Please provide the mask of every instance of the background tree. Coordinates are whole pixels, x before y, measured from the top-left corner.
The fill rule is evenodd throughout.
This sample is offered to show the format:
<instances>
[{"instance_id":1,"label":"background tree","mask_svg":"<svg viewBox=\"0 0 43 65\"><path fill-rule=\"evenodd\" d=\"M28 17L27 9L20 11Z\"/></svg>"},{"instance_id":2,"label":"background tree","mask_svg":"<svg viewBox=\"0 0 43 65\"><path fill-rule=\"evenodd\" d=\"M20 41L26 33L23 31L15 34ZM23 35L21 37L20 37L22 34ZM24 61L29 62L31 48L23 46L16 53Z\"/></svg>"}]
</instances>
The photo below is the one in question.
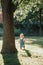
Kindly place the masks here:
<instances>
[{"instance_id":1,"label":"background tree","mask_svg":"<svg viewBox=\"0 0 43 65\"><path fill-rule=\"evenodd\" d=\"M40 8L42 11L43 7L42 9L43 5L43 3L42 5L43 1L41 0L23 0L21 4L20 3L17 9L14 14L16 16L16 20L15 24L18 20L20 24L20 21L22 25L23 23L23 27L24 25L26 29L27 27L27 30L30 30L31 29L30 23L32 26L32 28L37 29L35 32L39 31L38 32L38 34L41 35L42 31L41 33L42 29L41 31L42 25L42 21L43 15L42 17L43 13L41 11L40 13ZM40 24L41 24L41 25L40 26ZM17 24L17 26L18 26L18 25ZM34 32L34 31L33 30L33 32ZM37 33L36 32L36 34L37 34ZM29 29L29 28L30 28L30 29Z\"/></svg>"}]
</instances>

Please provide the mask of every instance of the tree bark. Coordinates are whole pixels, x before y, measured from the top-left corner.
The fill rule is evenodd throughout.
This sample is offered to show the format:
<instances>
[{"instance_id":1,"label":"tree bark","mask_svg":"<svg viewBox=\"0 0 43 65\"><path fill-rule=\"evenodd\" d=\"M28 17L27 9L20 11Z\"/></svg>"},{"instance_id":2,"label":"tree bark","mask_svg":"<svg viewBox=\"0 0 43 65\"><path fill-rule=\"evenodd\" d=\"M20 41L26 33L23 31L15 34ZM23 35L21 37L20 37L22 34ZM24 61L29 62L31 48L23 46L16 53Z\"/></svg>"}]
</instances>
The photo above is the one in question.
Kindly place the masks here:
<instances>
[{"instance_id":1,"label":"tree bark","mask_svg":"<svg viewBox=\"0 0 43 65\"><path fill-rule=\"evenodd\" d=\"M40 16L40 36L42 36L42 32L41 25L41 7L40 10L40 14L39 12Z\"/></svg>"},{"instance_id":2,"label":"tree bark","mask_svg":"<svg viewBox=\"0 0 43 65\"><path fill-rule=\"evenodd\" d=\"M12 0L1 0L2 7L3 19L3 23L4 31L3 38L3 42L2 53L12 53L17 52L17 50L15 46L15 42L14 29L13 16L12 4Z\"/></svg>"}]
</instances>

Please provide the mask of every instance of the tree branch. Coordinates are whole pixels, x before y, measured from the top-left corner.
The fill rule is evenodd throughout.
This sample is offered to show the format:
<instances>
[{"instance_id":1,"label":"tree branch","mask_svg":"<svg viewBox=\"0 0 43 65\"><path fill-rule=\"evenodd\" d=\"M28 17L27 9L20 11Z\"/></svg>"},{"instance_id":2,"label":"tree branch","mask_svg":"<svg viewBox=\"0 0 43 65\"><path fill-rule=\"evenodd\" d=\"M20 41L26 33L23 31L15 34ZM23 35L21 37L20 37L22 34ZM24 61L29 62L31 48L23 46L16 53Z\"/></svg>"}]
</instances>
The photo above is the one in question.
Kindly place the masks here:
<instances>
[{"instance_id":1,"label":"tree branch","mask_svg":"<svg viewBox=\"0 0 43 65\"><path fill-rule=\"evenodd\" d=\"M21 0L19 4L21 4L23 0Z\"/></svg>"},{"instance_id":2,"label":"tree branch","mask_svg":"<svg viewBox=\"0 0 43 65\"><path fill-rule=\"evenodd\" d=\"M15 6L13 2L12 5L13 12L16 10L19 5L20 4L21 4L23 0L21 0L19 4L18 1Z\"/></svg>"}]
</instances>

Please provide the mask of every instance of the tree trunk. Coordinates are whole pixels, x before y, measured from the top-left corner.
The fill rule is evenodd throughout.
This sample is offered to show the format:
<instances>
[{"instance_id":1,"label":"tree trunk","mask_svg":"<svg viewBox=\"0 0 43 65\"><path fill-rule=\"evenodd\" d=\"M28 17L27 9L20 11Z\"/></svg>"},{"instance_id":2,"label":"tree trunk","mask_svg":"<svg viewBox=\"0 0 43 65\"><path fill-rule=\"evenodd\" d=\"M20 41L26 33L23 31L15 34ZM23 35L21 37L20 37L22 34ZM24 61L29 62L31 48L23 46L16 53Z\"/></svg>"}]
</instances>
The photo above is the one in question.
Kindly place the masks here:
<instances>
[{"instance_id":1,"label":"tree trunk","mask_svg":"<svg viewBox=\"0 0 43 65\"><path fill-rule=\"evenodd\" d=\"M2 53L12 53L17 52L17 49L15 47L15 43L14 32L14 28L13 17L12 4L12 0L1 0L2 7L3 19L3 23L4 31L3 38L3 42Z\"/></svg>"},{"instance_id":2,"label":"tree trunk","mask_svg":"<svg viewBox=\"0 0 43 65\"><path fill-rule=\"evenodd\" d=\"M39 12L40 16L40 36L42 36L42 32L41 25L41 7L40 10L40 14Z\"/></svg>"}]
</instances>

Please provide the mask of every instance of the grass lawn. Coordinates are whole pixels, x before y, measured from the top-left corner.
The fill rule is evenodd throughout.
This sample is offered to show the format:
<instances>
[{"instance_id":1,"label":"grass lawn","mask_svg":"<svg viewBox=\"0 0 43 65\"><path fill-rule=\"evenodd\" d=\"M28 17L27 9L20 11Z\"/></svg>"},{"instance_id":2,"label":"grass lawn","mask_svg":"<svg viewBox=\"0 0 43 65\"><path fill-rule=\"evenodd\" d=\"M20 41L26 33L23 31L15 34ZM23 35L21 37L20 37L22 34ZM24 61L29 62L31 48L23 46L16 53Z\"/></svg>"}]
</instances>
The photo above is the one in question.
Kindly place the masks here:
<instances>
[{"instance_id":1,"label":"grass lawn","mask_svg":"<svg viewBox=\"0 0 43 65\"><path fill-rule=\"evenodd\" d=\"M15 39L16 47L18 51L18 53L16 54L1 54L0 52L0 65L43 65L43 37L25 37L25 42L26 40L25 46L25 50L20 50L20 44L18 43L19 41L19 37L16 37ZM1 38L0 43L0 50L1 52L3 42Z\"/></svg>"}]
</instances>

